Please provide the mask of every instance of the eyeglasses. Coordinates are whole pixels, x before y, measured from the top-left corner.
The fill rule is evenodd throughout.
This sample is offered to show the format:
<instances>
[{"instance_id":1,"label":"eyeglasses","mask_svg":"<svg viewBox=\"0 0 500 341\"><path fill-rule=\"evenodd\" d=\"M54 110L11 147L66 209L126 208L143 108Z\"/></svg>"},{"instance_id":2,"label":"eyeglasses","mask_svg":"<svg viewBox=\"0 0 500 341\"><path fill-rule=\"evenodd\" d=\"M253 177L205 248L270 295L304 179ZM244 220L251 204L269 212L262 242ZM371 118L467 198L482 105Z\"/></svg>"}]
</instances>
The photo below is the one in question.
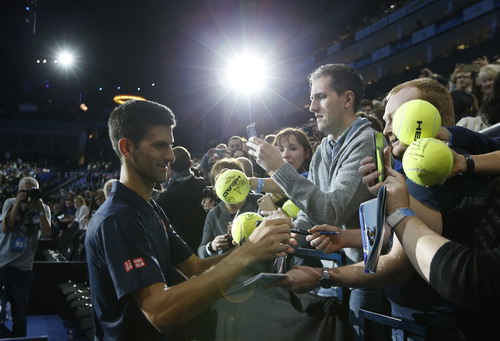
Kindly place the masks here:
<instances>
[{"instance_id":1,"label":"eyeglasses","mask_svg":"<svg viewBox=\"0 0 500 341\"><path fill-rule=\"evenodd\" d=\"M461 75L463 76L458 76L457 79L468 78L469 78L470 80L471 76L465 76Z\"/></svg>"}]
</instances>

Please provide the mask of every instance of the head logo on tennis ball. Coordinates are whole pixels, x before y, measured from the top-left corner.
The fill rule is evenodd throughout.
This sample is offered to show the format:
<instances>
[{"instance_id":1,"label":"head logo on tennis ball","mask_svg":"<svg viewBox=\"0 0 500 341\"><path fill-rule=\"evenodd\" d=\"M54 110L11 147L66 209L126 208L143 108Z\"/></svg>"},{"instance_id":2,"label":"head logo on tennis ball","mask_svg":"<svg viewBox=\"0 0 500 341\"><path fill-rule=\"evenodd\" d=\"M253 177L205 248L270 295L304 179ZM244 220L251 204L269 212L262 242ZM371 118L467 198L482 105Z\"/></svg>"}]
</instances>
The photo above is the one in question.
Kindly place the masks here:
<instances>
[{"instance_id":1,"label":"head logo on tennis ball","mask_svg":"<svg viewBox=\"0 0 500 341\"><path fill-rule=\"evenodd\" d=\"M448 176L452 170L453 162L453 156L451 151L447 145L443 142L433 138L424 138L410 144L403 157L403 168L406 175L410 180L417 184L424 186L430 186L442 183Z\"/></svg>"},{"instance_id":2,"label":"head logo on tennis ball","mask_svg":"<svg viewBox=\"0 0 500 341\"><path fill-rule=\"evenodd\" d=\"M394 134L404 144L409 145L413 142L423 138L435 137L438 133L441 126L441 117L436 107L427 101L417 99L406 102L397 109L394 115L392 125Z\"/></svg>"},{"instance_id":3,"label":"head logo on tennis ball","mask_svg":"<svg viewBox=\"0 0 500 341\"><path fill-rule=\"evenodd\" d=\"M247 176L242 172L238 170L232 169L224 172L220 174L216 181L215 188L216 193L219 198L224 202L230 204L235 204L243 202L247 196L250 191L250 185Z\"/></svg>"},{"instance_id":4,"label":"head logo on tennis ball","mask_svg":"<svg viewBox=\"0 0 500 341\"><path fill-rule=\"evenodd\" d=\"M263 220L262 216L254 212L244 212L236 217L233 222L231 228L231 233L234 243L238 245L248 239L249 237L255 229L257 225L257 223Z\"/></svg>"}]
</instances>

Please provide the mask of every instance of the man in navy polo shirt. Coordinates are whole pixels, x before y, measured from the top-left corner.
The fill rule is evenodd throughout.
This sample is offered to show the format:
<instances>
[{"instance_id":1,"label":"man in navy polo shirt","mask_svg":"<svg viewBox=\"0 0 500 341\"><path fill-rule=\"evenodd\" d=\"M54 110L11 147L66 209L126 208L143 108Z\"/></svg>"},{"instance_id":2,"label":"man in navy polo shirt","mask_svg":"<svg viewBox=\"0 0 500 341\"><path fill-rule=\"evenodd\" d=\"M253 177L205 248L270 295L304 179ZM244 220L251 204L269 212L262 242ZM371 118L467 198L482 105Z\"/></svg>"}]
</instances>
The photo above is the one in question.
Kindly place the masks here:
<instances>
[{"instance_id":1,"label":"man in navy polo shirt","mask_svg":"<svg viewBox=\"0 0 500 341\"><path fill-rule=\"evenodd\" d=\"M229 254L203 260L199 259L172 229L165 214L151 198L154 185L165 181L167 165L175 159L172 149L175 118L168 107L149 101L130 101L114 109L108 122L110 138L114 149L121 161L121 172L119 181L115 182L110 196L94 215L90 221L86 238L86 247L95 323L96 338L100 340L182 340L181 327L204 311L221 296L234 280L251 264L286 254L290 237L290 226L282 219L266 220L259 226L244 245Z\"/></svg>"}]
</instances>

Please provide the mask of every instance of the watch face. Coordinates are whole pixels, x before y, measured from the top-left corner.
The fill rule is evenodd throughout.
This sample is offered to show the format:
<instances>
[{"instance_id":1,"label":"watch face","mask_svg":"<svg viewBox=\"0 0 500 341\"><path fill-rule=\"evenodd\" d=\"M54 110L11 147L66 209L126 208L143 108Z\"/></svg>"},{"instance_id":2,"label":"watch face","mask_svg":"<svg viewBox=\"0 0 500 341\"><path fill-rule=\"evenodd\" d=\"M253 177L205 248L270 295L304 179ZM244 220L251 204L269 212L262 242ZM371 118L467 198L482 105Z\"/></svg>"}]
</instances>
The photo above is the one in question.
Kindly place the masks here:
<instances>
[{"instance_id":1,"label":"watch face","mask_svg":"<svg viewBox=\"0 0 500 341\"><path fill-rule=\"evenodd\" d=\"M319 282L321 287L324 288L331 288L333 285L333 283L331 279L329 278L321 278Z\"/></svg>"},{"instance_id":2,"label":"watch face","mask_svg":"<svg viewBox=\"0 0 500 341\"><path fill-rule=\"evenodd\" d=\"M330 274L328 268L323 268L322 271L322 275L320 279L319 278L319 283L322 288L331 288L333 285L333 283L330 277Z\"/></svg>"}]
</instances>

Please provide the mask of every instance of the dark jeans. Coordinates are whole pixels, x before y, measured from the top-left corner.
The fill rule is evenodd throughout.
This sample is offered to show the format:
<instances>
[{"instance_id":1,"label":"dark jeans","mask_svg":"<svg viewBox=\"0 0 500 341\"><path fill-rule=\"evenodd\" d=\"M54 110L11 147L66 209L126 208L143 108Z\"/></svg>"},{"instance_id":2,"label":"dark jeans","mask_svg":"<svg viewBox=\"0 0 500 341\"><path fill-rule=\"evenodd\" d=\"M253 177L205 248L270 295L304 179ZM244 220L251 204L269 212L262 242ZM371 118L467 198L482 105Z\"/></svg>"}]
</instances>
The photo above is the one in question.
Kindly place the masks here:
<instances>
[{"instance_id":1,"label":"dark jeans","mask_svg":"<svg viewBox=\"0 0 500 341\"><path fill-rule=\"evenodd\" d=\"M25 337L27 332L28 298L33 277L32 271L24 271L11 267L5 267L0 269L0 286L4 286L7 294L7 299L11 304L13 324L13 328L12 332L14 337Z\"/></svg>"}]
</instances>

